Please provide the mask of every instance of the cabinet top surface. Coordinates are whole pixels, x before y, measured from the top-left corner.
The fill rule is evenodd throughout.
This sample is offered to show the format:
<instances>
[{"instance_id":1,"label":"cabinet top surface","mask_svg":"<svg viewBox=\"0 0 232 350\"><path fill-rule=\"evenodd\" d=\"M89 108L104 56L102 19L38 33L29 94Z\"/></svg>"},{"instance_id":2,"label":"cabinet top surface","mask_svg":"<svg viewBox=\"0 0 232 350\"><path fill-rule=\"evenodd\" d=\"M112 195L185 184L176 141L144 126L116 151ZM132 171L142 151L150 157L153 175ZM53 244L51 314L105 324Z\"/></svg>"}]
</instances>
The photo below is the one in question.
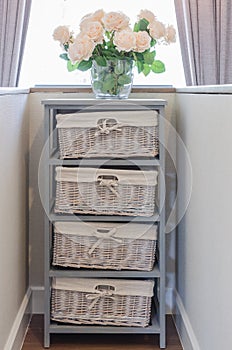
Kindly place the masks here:
<instances>
[{"instance_id":1,"label":"cabinet top surface","mask_svg":"<svg viewBox=\"0 0 232 350\"><path fill-rule=\"evenodd\" d=\"M44 105L52 106L57 105L57 106L66 105L74 105L72 106L79 105L110 105L120 105L118 104L125 105L135 104L148 105L154 105L163 106L167 104L167 101L163 99L140 99L142 98L134 99L119 100L101 99L70 99L69 98L63 99L58 98L56 99L45 99L40 102Z\"/></svg>"}]
</instances>

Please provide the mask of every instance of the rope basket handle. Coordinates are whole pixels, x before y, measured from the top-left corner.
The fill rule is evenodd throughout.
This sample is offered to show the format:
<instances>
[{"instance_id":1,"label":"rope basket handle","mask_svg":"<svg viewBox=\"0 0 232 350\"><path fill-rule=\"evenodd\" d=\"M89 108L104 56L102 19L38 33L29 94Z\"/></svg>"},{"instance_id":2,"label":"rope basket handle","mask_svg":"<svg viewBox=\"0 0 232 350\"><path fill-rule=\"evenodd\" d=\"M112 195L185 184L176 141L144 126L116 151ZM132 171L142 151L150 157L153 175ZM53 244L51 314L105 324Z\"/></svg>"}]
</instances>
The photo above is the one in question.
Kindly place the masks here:
<instances>
[{"instance_id":1,"label":"rope basket handle","mask_svg":"<svg viewBox=\"0 0 232 350\"><path fill-rule=\"evenodd\" d=\"M96 131L95 136L103 135L103 134L107 135L112 131L117 131L121 132L122 131L121 129L123 125L123 124L118 122L115 118L109 119L111 118L108 118L104 119L102 118L97 121L97 126L98 130Z\"/></svg>"},{"instance_id":2,"label":"rope basket handle","mask_svg":"<svg viewBox=\"0 0 232 350\"><path fill-rule=\"evenodd\" d=\"M99 184L99 186L104 186L108 188L116 197L119 197L119 194L116 189L118 186L118 184L119 180L117 176L113 175L100 175L97 177L97 181Z\"/></svg>"}]
</instances>

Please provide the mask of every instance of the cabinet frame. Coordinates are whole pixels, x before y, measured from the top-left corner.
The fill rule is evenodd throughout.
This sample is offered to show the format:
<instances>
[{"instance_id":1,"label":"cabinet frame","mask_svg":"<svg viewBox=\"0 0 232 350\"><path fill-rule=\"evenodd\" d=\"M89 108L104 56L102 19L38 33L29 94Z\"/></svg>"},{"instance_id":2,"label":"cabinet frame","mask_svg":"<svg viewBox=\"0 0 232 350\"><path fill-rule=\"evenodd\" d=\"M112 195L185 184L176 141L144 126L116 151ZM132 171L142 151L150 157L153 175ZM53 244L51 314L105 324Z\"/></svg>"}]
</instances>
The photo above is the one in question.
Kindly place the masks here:
<instances>
[{"instance_id":1,"label":"cabinet frame","mask_svg":"<svg viewBox=\"0 0 232 350\"><path fill-rule=\"evenodd\" d=\"M164 121L166 100L152 99L104 100L88 99L47 99L42 101L44 108L44 127L45 145L41 155L40 167L39 171L42 184L42 191L43 205L45 210L44 221L44 285L45 289L44 296L44 304L45 308L44 321L44 348L50 348L50 335L54 333L121 333L159 334L160 339L160 348L166 348L166 327L165 304L165 279L166 275L165 270L165 125ZM58 215L52 212L55 190L52 169L56 166L62 165L85 166L91 166L95 167L101 165L103 161L107 161L107 165L118 167L126 167L131 161L142 169L157 168L159 172L158 190L159 196L159 213L149 217L135 217L102 215L98 216L94 215L75 215L75 220L79 219L83 221L98 221L139 222L148 223L157 222L159 227L158 232L158 249L159 258L152 271L130 271L124 270L120 271L110 270L60 269L51 266L51 248L52 226L53 222L58 221L72 221L72 215ZM141 107L145 109L149 108L158 111L159 119L158 127L159 143L159 156L154 158L152 157L139 157L116 159L105 158L71 159L62 160L58 158L58 148L57 132L55 128L55 117L57 113L76 112L86 108L106 109L114 107L123 110L127 109L127 107L131 110L133 104L136 111L137 106ZM50 320L50 305L51 281L53 277L64 277L113 278L155 279L155 294L153 298L153 305L156 309L156 313L152 312L152 324L144 328L140 327L125 327L73 325L60 324Z\"/></svg>"}]
</instances>

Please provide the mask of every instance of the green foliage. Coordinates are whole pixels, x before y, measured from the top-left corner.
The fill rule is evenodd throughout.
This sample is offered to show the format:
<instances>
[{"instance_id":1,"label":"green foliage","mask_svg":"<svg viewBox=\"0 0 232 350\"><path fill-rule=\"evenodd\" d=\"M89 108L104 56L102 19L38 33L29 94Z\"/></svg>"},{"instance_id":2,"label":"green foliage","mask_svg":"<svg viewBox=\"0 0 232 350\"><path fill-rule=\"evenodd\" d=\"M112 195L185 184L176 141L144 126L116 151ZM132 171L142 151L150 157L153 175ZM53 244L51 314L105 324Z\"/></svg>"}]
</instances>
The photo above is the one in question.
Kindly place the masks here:
<instances>
[{"instance_id":1,"label":"green foliage","mask_svg":"<svg viewBox=\"0 0 232 350\"><path fill-rule=\"evenodd\" d=\"M144 18L142 19L140 19L139 22L135 23L134 27L134 31L136 32L143 31L147 30L147 29L149 22Z\"/></svg>"},{"instance_id":2,"label":"green foliage","mask_svg":"<svg viewBox=\"0 0 232 350\"><path fill-rule=\"evenodd\" d=\"M107 62L105 57L103 56L96 56L95 58L95 62L96 61L98 65L103 66L107 66Z\"/></svg>"},{"instance_id":3,"label":"green foliage","mask_svg":"<svg viewBox=\"0 0 232 350\"><path fill-rule=\"evenodd\" d=\"M92 67L92 59L90 59L87 61L83 60L78 64L77 69L82 71L86 71Z\"/></svg>"},{"instance_id":4,"label":"green foliage","mask_svg":"<svg viewBox=\"0 0 232 350\"><path fill-rule=\"evenodd\" d=\"M151 70L155 73L163 73L165 70L165 66L163 62L159 60L155 60L152 64L151 66Z\"/></svg>"},{"instance_id":5,"label":"green foliage","mask_svg":"<svg viewBox=\"0 0 232 350\"><path fill-rule=\"evenodd\" d=\"M151 68L148 64L144 64L143 70L143 74L146 76L150 73L151 69Z\"/></svg>"},{"instance_id":6,"label":"green foliage","mask_svg":"<svg viewBox=\"0 0 232 350\"><path fill-rule=\"evenodd\" d=\"M72 64L72 63L69 59L67 62L67 70L70 72L75 71L73 70L77 69L78 65L78 63Z\"/></svg>"},{"instance_id":7,"label":"green foliage","mask_svg":"<svg viewBox=\"0 0 232 350\"><path fill-rule=\"evenodd\" d=\"M144 61L146 64L151 65L154 61L154 60L156 53L155 51L151 52L147 51L143 54Z\"/></svg>"},{"instance_id":8,"label":"green foliage","mask_svg":"<svg viewBox=\"0 0 232 350\"><path fill-rule=\"evenodd\" d=\"M65 60L68 61L69 61L69 58L67 53L64 53L59 55L60 58Z\"/></svg>"},{"instance_id":9,"label":"green foliage","mask_svg":"<svg viewBox=\"0 0 232 350\"><path fill-rule=\"evenodd\" d=\"M125 74L123 74L119 76L118 79L118 83L121 85L123 85L131 83L131 77Z\"/></svg>"},{"instance_id":10,"label":"green foliage","mask_svg":"<svg viewBox=\"0 0 232 350\"><path fill-rule=\"evenodd\" d=\"M116 95L120 92L124 85L132 83L132 77L131 70L132 66L131 61L127 63L127 60L114 60L106 62L108 63L106 67L95 64L92 73L92 77L94 81L93 84L93 88L104 93L108 93L112 95Z\"/></svg>"}]
</instances>

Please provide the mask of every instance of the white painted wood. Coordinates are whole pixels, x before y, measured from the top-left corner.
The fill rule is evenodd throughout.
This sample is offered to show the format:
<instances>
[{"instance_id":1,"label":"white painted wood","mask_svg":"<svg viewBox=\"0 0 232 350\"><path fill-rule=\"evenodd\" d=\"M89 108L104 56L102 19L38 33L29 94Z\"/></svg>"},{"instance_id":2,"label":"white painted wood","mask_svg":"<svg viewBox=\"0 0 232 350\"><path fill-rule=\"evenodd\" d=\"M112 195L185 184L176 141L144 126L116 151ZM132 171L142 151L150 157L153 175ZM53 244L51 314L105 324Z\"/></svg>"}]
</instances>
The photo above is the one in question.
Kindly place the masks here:
<instances>
[{"instance_id":1,"label":"white painted wood","mask_svg":"<svg viewBox=\"0 0 232 350\"><path fill-rule=\"evenodd\" d=\"M175 288L173 295L175 306L173 311L174 319L175 324L182 344L184 350L201 350L199 346L198 342L193 330L187 313L185 309L181 299L178 293Z\"/></svg>"},{"instance_id":2,"label":"white painted wood","mask_svg":"<svg viewBox=\"0 0 232 350\"><path fill-rule=\"evenodd\" d=\"M32 313L31 312L31 290L29 287L24 297L18 312L14 321L11 329L6 343L3 350L17 350L21 349L26 333L31 317Z\"/></svg>"}]
</instances>

